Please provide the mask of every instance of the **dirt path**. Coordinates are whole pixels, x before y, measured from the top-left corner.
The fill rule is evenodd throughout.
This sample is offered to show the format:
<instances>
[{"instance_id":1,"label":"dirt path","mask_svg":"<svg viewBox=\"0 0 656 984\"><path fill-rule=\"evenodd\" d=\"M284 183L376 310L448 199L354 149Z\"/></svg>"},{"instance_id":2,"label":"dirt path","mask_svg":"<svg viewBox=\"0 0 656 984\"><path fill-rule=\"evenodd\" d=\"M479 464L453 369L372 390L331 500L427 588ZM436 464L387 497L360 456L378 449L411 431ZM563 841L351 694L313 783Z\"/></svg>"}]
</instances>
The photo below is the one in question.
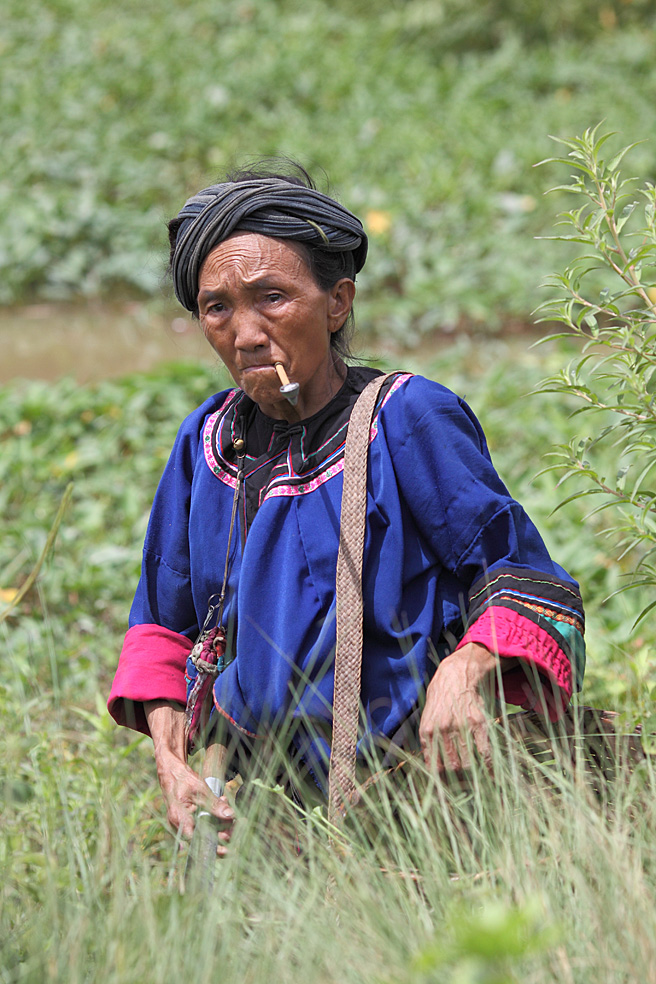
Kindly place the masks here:
<instances>
[{"instance_id":1,"label":"dirt path","mask_svg":"<svg viewBox=\"0 0 656 984\"><path fill-rule=\"evenodd\" d=\"M18 377L53 380L69 375L84 383L137 371L145 371L163 362L184 360L203 361L212 364L216 361L196 324L175 311L157 310L145 304L104 304L78 306L40 305L0 310L0 385Z\"/></svg>"}]
</instances>

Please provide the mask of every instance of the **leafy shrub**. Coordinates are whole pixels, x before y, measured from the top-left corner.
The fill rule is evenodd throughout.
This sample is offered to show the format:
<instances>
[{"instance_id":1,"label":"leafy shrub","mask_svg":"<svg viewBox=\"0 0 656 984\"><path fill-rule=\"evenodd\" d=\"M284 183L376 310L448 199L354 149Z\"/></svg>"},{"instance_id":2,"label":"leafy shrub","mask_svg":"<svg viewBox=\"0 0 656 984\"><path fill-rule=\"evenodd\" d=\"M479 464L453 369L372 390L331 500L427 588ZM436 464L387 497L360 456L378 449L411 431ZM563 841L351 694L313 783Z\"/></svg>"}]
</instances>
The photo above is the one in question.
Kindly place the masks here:
<instances>
[{"instance_id":1,"label":"leafy shrub","mask_svg":"<svg viewBox=\"0 0 656 984\"><path fill-rule=\"evenodd\" d=\"M611 134L599 135L599 127L586 130L582 137L558 141L569 150L567 157L551 159L576 170L569 184L558 188L578 197L577 207L559 217L566 230L556 239L578 245L579 253L563 273L548 280L557 293L537 310L541 319L561 322L581 344L580 354L564 369L546 381L541 389L574 396L589 425L588 435L561 446L555 453L558 460L552 467L563 472L561 482L583 478L569 500L592 495L601 500L591 514L607 513L607 531L616 537L618 555L634 557L635 572L630 584L656 585L656 431L656 186L649 181L639 188L635 179L622 177L620 167L631 146L605 158L605 145ZM656 605L653 601L640 614L645 615Z\"/></svg>"}]
</instances>

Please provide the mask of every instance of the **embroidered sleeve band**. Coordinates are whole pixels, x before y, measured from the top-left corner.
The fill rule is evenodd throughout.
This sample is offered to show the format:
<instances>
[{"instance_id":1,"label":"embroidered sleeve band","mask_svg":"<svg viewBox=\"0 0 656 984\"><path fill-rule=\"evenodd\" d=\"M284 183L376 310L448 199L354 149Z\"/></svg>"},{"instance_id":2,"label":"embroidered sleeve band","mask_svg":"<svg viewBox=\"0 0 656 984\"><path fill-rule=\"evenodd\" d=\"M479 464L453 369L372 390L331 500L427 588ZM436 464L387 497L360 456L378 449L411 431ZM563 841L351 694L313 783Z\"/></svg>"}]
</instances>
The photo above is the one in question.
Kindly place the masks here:
<instances>
[{"instance_id":1,"label":"embroidered sleeve band","mask_svg":"<svg viewBox=\"0 0 656 984\"><path fill-rule=\"evenodd\" d=\"M469 627L457 649L470 642L477 642L503 657L520 659L525 665L504 675L505 700L528 708L539 707L541 700L545 701L549 715L554 721L569 701L574 688L580 689L585 664L584 619L580 596L575 583L563 581L554 575L520 568L503 568L492 572L474 584L470 594ZM549 680L552 686L544 687L542 680Z\"/></svg>"}]
</instances>

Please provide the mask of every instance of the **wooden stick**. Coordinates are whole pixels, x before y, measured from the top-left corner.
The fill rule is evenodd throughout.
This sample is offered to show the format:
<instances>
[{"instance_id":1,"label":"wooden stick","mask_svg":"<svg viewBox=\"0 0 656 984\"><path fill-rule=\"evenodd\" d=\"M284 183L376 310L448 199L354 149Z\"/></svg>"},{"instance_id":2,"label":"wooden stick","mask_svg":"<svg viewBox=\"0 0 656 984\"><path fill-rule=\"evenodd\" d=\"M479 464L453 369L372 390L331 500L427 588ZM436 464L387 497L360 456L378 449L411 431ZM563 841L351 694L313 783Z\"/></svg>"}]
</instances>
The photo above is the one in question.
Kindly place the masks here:
<instances>
[{"instance_id":1,"label":"wooden stick","mask_svg":"<svg viewBox=\"0 0 656 984\"><path fill-rule=\"evenodd\" d=\"M226 746L215 739L211 738L206 750L205 756L202 769L202 776L205 780L212 779L219 780L223 786L225 779L228 751Z\"/></svg>"},{"instance_id":2,"label":"wooden stick","mask_svg":"<svg viewBox=\"0 0 656 984\"><path fill-rule=\"evenodd\" d=\"M219 821L206 809L200 809L196 817L194 834L188 855L184 878L185 891L202 893L208 895L212 894L216 872ZM201 773L210 790L217 796L223 796L228 754L227 747L212 737L208 744Z\"/></svg>"}]
</instances>

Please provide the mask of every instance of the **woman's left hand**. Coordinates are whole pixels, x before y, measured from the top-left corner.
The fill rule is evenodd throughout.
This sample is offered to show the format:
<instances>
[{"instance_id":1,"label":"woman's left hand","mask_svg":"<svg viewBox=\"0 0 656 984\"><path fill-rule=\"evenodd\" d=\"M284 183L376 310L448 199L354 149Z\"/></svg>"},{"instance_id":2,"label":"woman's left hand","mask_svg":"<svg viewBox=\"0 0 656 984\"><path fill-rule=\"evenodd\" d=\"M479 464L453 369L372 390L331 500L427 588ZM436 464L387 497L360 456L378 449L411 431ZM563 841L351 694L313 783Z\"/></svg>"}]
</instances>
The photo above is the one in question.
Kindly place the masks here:
<instances>
[{"instance_id":1,"label":"woman's left hand","mask_svg":"<svg viewBox=\"0 0 656 984\"><path fill-rule=\"evenodd\" d=\"M494 682L498 658L481 644L469 643L446 658L440 663L427 689L425 705L420 722L419 735L423 754L427 766L441 775L448 771L459 772L471 768L469 747L474 747L488 768L492 762L485 704Z\"/></svg>"}]
</instances>

